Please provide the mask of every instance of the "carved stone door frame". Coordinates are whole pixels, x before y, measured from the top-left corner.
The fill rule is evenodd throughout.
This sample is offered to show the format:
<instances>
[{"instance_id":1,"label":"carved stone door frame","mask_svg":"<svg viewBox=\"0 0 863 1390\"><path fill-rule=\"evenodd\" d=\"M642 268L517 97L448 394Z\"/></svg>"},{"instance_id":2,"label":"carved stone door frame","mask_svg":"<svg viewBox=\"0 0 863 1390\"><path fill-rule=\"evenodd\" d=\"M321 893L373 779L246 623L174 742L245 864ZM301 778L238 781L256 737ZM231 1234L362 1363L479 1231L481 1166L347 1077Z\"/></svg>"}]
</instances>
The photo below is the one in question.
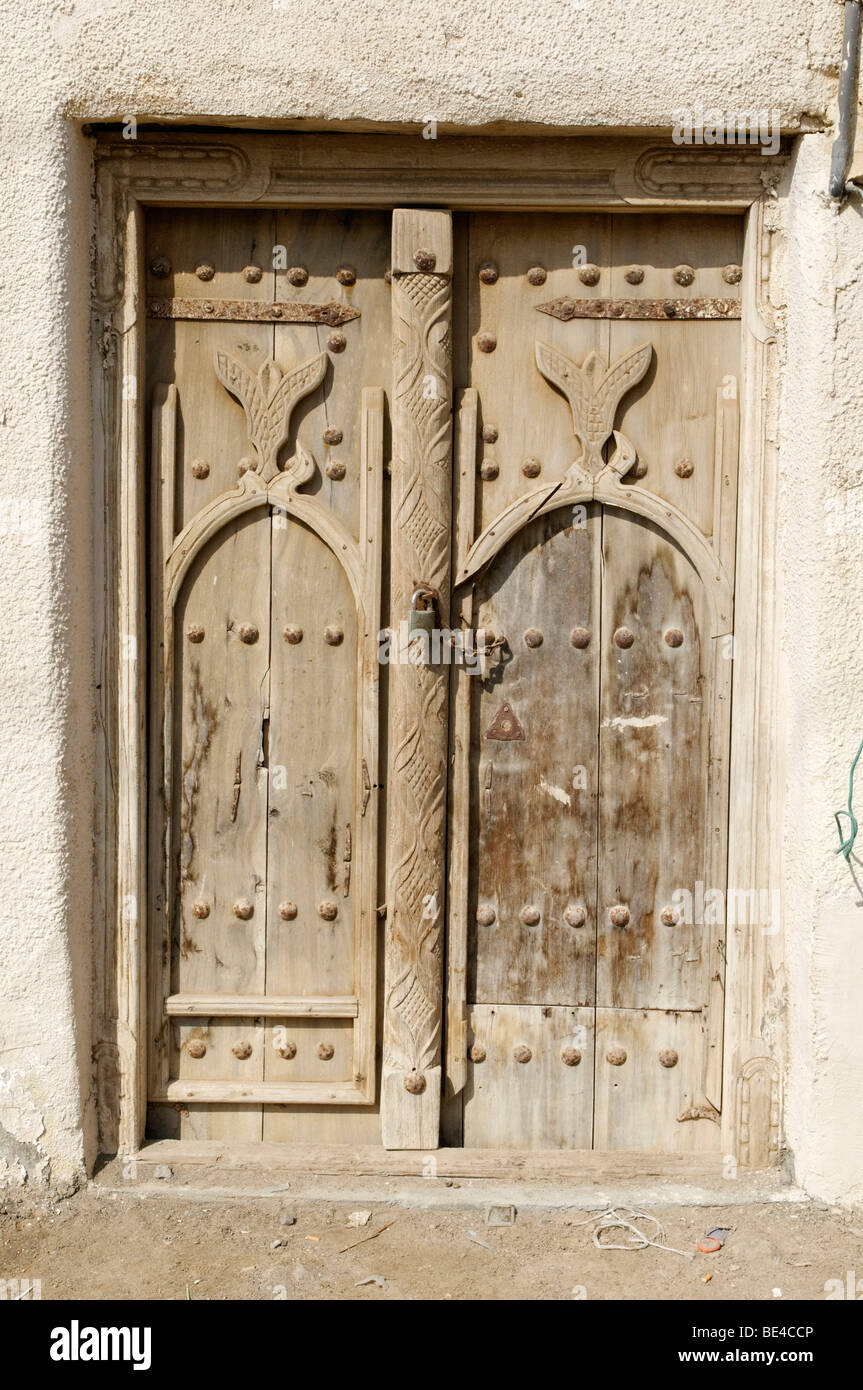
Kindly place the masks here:
<instances>
[{"instance_id":1,"label":"carved stone door frame","mask_svg":"<svg viewBox=\"0 0 863 1390\"><path fill-rule=\"evenodd\" d=\"M102 1149L135 1152L143 1142L146 1112L147 964L147 695L145 430L143 220L146 206L301 207L507 209L572 211L576 244L578 214L592 211L717 211L746 217L742 297L742 393L729 829L729 884L748 890L766 887L779 856L779 828L769 791L782 772L775 733L778 678L773 535L778 467L774 431L776 353L769 294L772 199L786 159L746 148L702 151L644 138L443 136L435 142L412 135L323 133L144 132L135 142L109 130L96 137L96 285L92 306L92 404L96 458L97 555L103 599L98 619L103 738L98 790L95 1045ZM779 1001L782 960L782 933L731 925L728 930L722 1120L722 1151L743 1165L763 1166L777 1158L781 1142L779 1080L783 1053ZM424 1122L416 1142L432 1148L434 1137Z\"/></svg>"}]
</instances>

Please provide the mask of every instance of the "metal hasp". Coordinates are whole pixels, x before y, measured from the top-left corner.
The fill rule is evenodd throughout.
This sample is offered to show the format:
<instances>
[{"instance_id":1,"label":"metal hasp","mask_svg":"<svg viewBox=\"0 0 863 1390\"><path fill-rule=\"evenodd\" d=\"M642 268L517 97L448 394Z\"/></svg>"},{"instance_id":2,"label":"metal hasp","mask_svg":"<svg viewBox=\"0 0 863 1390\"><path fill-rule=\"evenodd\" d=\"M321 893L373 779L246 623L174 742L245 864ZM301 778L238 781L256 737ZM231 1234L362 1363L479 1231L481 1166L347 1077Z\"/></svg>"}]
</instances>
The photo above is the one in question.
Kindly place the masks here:
<instances>
[{"instance_id":1,"label":"metal hasp","mask_svg":"<svg viewBox=\"0 0 863 1390\"><path fill-rule=\"evenodd\" d=\"M847 195L846 177L853 134L854 106L859 56L860 14L860 0L845 0L842 56L839 76L837 134L832 148L829 193L833 199L842 200Z\"/></svg>"}]
</instances>

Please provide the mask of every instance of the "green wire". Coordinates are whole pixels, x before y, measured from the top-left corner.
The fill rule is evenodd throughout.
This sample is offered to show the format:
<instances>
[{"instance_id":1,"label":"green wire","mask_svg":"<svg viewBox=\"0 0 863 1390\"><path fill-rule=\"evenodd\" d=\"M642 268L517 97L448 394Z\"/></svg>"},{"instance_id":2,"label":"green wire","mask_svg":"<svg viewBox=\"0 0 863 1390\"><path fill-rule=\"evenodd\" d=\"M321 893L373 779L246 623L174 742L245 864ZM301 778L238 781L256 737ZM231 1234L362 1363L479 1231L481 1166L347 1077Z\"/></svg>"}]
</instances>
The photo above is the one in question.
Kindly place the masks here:
<instances>
[{"instance_id":1,"label":"green wire","mask_svg":"<svg viewBox=\"0 0 863 1390\"><path fill-rule=\"evenodd\" d=\"M852 809L852 805L855 769L863 751L863 740L861 743L850 769L848 803L847 810L834 813L840 838L840 847L834 852L843 854L848 863L858 830L858 823ZM850 821L851 828L848 838L843 838L840 816L846 816Z\"/></svg>"}]
</instances>

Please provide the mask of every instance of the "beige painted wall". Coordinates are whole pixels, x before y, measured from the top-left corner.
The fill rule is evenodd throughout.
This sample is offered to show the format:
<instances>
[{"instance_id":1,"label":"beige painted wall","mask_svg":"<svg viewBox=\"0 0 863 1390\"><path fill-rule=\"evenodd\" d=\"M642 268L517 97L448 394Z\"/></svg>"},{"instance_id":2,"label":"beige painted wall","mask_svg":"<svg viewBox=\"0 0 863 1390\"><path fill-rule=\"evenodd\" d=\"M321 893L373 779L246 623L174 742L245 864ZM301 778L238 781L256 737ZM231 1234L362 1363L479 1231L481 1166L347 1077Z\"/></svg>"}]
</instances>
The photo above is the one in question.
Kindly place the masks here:
<instances>
[{"instance_id":1,"label":"beige painted wall","mask_svg":"<svg viewBox=\"0 0 863 1390\"><path fill-rule=\"evenodd\" d=\"M93 765L102 652L96 649L91 457L87 375L91 166L83 122L135 117L141 120L413 126L435 117L443 130L491 125L667 130L680 106L779 110L785 128L804 131L780 203L780 433L781 482L777 518L786 685L779 730L787 776L773 791L785 849L774 880L783 890L790 1046L785 1068L786 1132L800 1181L824 1198L863 1202L863 900L835 846L832 812L842 801L850 760L863 733L863 656L858 635L863 605L863 505L836 518L839 497L860 497L863 399L859 384L863 347L863 207L836 212L825 199L830 140L821 134L832 113L843 14L837 0L762 0L756 5L700 0L534 0L470 0L448 4L366 0L361 4L209 0L40 0L35 9L0 0L4 39L0 110L0 303L0 769L0 1181L71 1184L95 1150L90 1026L91 932L94 909Z\"/></svg>"}]
</instances>

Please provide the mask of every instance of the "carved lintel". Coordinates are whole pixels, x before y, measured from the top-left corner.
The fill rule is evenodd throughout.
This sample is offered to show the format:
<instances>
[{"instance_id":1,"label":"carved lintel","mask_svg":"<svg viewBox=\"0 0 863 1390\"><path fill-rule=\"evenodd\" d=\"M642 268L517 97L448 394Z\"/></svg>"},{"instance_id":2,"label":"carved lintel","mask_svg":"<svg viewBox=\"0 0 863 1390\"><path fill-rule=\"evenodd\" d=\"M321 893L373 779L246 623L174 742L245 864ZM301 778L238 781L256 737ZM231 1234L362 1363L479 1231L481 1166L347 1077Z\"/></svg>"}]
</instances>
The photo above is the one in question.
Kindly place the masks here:
<instances>
[{"instance_id":1,"label":"carved lintel","mask_svg":"<svg viewBox=\"0 0 863 1390\"><path fill-rule=\"evenodd\" d=\"M306 323L336 327L361 317L361 311L333 302L320 304L291 301L278 302L195 298L162 298L155 297L147 299L148 316L153 319L208 321L268 322L297 324Z\"/></svg>"},{"instance_id":2,"label":"carved lintel","mask_svg":"<svg viewBox=\"0 0 863 1390\"><path fill-rule=\"evenodd\" d=\"M562 321L578 319L665 320L683 321L736 320L741 318L741 300L722 297L702 297L653 299L643 298L589 298L575 299L565 296L536 306L536 310Z\"/></svg>"}]
</instances>

